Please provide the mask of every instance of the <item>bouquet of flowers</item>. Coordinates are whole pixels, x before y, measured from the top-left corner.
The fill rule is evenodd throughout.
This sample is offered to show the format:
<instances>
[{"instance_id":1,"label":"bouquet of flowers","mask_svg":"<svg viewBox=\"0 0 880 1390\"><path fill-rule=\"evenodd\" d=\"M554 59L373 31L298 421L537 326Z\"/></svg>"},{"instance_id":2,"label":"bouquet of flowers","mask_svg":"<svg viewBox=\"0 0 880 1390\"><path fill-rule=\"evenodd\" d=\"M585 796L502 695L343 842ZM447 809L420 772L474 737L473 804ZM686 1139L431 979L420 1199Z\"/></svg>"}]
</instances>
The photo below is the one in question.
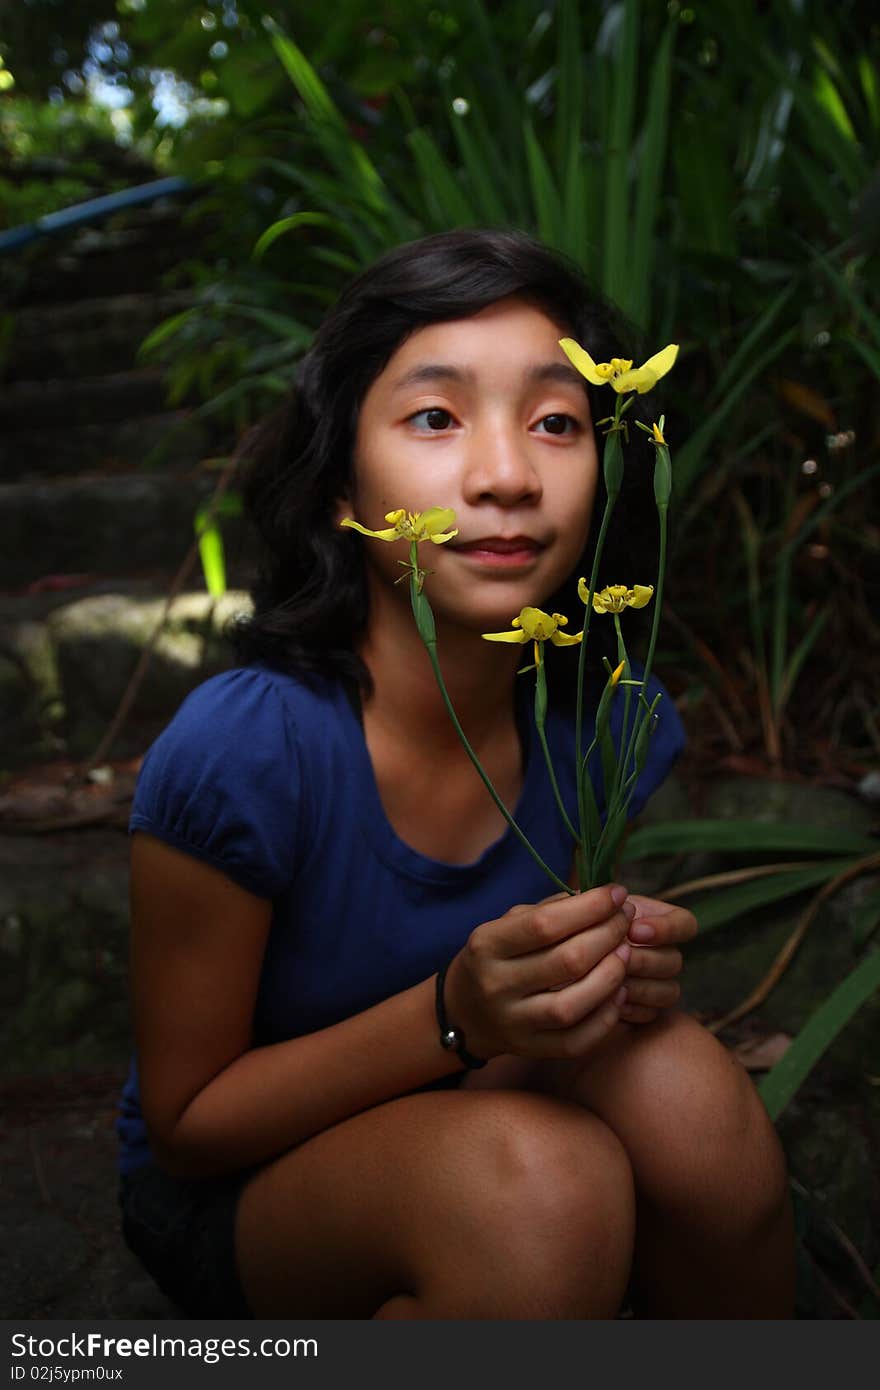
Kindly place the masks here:
<instances>
[{"instance_id":1,"label":"bouquet of flowers","mask_svg":"<svg viewBox=\"0 0 880 1390\"><path fill-rule=\"evenodd\" d=\"M574 339L562 338L559 344L576 370L594 386L608 385L616 395L614 413L595 423L604 427L603 469L607 498L589 579L580 577L577 590L586 610L581 632L567 633L568 617L527 606L513 619L509 631L482 634L486 641L532 644L534 662L519 672L535 671L535 724L556 801L573 840L580 892L609 881L626 826L628 808L648 754L649 742L656 725L659 693L650 704L645 695L653 663L661 606L666 559L667 521L672 482L670 453L664 437L664 416L650 427L636 421L655 444L654 491L659 526L659 560L656 586L616 584L597 591L596 582L609 523L621 490L624 448L629 439L626 415L636 395L649 391L674 365L679 347L672 343L637 368L625 358L599 364ZM461 742L492 797L516 835L559 890L574 893L541 858L498 795L467 738L451 702L438 661L435 621L425 587L427 572L419 564L420 543L444 544L456 535L454 510L437 506L418 514L399 509L387 514L388 528L374 531L347 517L341 524L385 542L407 541L409 548L408 572L412 607L417 629L426 647L444 702ZM545 733L548 702L547 677L541 649L547 641L556 646L579 646L579 659L575 728L576 783L578 792L578 821L575 825L564 806ZM612 616L617 636L617 666L605 660L607 680L598 703L592 740L585 749L583 697L588 632L593 613ZM650 640L642 677L634 679L619 618L625 607L643 608L655 599ZM600 814L590 763L598 749L604 795L604 819ZM616 745L611 728L612 703L622 695L624 703L620 744Z\"/></svg>"}]
</instances>

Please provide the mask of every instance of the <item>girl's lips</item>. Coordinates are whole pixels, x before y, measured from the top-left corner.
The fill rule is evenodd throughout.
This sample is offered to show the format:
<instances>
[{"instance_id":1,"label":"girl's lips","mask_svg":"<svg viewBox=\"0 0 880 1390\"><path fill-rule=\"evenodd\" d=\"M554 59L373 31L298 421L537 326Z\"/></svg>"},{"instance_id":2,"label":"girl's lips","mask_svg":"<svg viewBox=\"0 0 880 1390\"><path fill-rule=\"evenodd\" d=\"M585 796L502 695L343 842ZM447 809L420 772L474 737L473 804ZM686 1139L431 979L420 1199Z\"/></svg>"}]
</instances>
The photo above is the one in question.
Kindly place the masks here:
<instances>
[{"instance_id":1,"label":"girl's lips","mask_svg":"<svg viewBox=\"0 0 880 1390\"><path fill-rule=\"evenodd\" d=\"M487 537L454 547L457 551L483 564L510 567L529 563L535 559L542 547L539 543L527 537L516 537L508 539Z\"/></svg>"}]
</instances>

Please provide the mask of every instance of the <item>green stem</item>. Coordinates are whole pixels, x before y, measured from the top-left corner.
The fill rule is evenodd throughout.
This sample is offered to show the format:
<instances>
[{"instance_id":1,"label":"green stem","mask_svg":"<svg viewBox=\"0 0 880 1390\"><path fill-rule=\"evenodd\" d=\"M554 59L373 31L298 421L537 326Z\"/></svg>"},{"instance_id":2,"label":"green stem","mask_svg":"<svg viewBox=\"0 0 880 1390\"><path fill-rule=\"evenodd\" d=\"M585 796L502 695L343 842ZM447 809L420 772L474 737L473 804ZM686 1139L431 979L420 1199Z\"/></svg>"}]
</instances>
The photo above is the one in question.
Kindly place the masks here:
<instances>
[{"instance_id":1,"label":"green stem","mask_svg":"<svg viewBox=\"0 0 880 1390\"><path fill-rule=\"evenodd\" d=\"M658 506L659 536L660 540L659 547L658 579L654 600L655 604L650 642L643 675L644 687L646 692L651 673L661 613L666 563L668 506Z\"/></svg>"},{"instance_id":2,"label":"green stem","mask_svg":"<svg viewBox=\"0 0 880 1390\"><path fill-rule=\"evenodd\" d=\"M580 836L567 813L560 792L545 731L546 703L546 675L542 662L536 669L535 723L541 747L545 760L553 793L559 810L566 826L576 843L580 845ZM539 693L539 687L543 683L543 691Z\"/></svg>"},{"instance_id":3,"label":"green stem","mask_svg":"<svg viewBox=\"0 0 880 1390\"><path fill-rule=\"evenodd\" d=\"M592 613L592 603L607 531L619 491L608 492L602 521L595 551L585 609L585 615L578 663L575 726L575 742L576 764L579 774L577 780L580 852L577 858L580 891L584 891L589 882L588 865L586 793L584 777L588 775L586 771L586 761L582 756L583 705L587 640ZM619 424L623 408L623 397L617 397L614 419L609 439Z\"/></svg>"},{"instance_id":4,"label":"green stem","mask_svg":"<svg viewBox=\"0 0 880 1390\"><path fill-rule=\"evenodd\" d=\"M610 814L612 806L616 802L626 770L626 763L629 757L631 745L628 741L629 717L632 690L632 686L625 686L624 709L620 743L621 750L626 744L626 753L623 760L618 759L616 775L612 793L607 797L606 814ZM613 616L618 643L617 662L624 662L623 679L629 680L631 676L631 669L623 637L619 614L614 612ZM633 742L638 721L635 719L633 731Z\"/></svg>"},{"instance_id":5,"label":"green stem","mask_svg":"<svg viewBox=\"0 0 880 1390\"><path fill-rule=\"evenodd\" d=\"M575 727L575 748L578 769L582 767L584 760L582 756L583 730L583 710L587 640L592 613L592 602L607 531L617 496L608 495L594 556L585 611L583 631L578 661ZM585 891L587 869L586 794L582 776L578 776L578 810L582 853L578 857L580 890Z\"/></svg>"},{"instance_id":6,"label":"green stem","mask_svg":"<svg viewBox=\"0 0 880 1390\"><path fill-rule=\"evenodd\" d=\"M466 736L453 706L444 681L437 656L433 617L428 600L424 594L419 592L417 568L411 574L410 587L411 601L417 628L426 648L447 711L462 745L493 800L520 842L534 860L557 888L569 895L574 895L574 890L561 880L532 846L497 793ZM411 552L415 563L415 543Z\"/></svg>"}]
</instances>

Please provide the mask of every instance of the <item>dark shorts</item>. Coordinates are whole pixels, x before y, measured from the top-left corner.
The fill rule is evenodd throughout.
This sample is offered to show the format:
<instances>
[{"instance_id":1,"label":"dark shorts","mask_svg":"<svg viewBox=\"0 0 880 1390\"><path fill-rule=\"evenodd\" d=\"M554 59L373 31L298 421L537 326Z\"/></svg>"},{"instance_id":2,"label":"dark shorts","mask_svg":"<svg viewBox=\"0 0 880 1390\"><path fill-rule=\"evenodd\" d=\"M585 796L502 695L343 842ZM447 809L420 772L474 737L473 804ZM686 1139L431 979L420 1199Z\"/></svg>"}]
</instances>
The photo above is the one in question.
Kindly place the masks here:
<instances>
[{"instance_id":1,"label":"dark shorts","mask_svg":"<svg viewBox=\"0 0 880 1390\"><path fill-rule=\"evenodd\" d=\"M151 1163L121 1176L119 1193L123 1234L127 1244L162 1291L185 1316L208 1318L252 1318L238 1279L235 1254L235 1221L238 1198L251 1173L247 1172L215 1179L175 1179Z\"/></svg>"},{"instance_id":2,"label":"dark shorts","mask_svg":"<svg viewBox=\"0 0 880 1390\"><path fill-rule=\"evenodd\" d=\"M236 1210L241 1193L256 1168L215 1179L183 1179L172 1177L151 1162L121 1177L119 1194L124 1240L162 1291L185 1316L209 1318L253 1318L238 1278L235 1249ZM425 1090L458 1088L465 1072L449 1075L418 1089Z\"/></svg>"}]
</instances>

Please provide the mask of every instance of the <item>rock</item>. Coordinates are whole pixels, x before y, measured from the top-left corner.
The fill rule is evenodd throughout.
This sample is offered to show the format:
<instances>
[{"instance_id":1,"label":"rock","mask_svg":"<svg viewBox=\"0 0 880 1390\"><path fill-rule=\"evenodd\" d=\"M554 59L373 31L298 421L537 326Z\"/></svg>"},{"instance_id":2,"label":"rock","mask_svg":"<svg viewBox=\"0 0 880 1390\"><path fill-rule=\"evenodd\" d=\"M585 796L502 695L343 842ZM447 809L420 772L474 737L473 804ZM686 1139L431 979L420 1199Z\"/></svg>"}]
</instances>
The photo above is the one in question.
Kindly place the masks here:
<instances>
[{"instance_id":1,"label":"rock","mask_svg":"<svg viewBox=\"0 0 880 1390\"><path fill-rule=\"evenodd\" d=\"M97 829L46 837L0 837L0 1052L5 1076L123 1067L131 1042L127 992L128 916L127 840L121 833Z\"/></svg>"},{"instance_id":2,"label":"rock","mask_svg":"<svg viewBox=\"0 0 880 1390\"><path fill-rule=\"evenodd\" d=\"M92 597L55 609L47 620L57 659L68 733L74 747L88 747L114 714L138 659L162 620L164 599L137 599L129 595L111 594ZM183 699L198 683L233 664L233 649L224 632L235 616L249 610L249 599L239 591L215 600L205 593L186 593L174 600L153 652L133 709L133 718L153 728L169 719Z\"/></svg>"}]
</instances>

